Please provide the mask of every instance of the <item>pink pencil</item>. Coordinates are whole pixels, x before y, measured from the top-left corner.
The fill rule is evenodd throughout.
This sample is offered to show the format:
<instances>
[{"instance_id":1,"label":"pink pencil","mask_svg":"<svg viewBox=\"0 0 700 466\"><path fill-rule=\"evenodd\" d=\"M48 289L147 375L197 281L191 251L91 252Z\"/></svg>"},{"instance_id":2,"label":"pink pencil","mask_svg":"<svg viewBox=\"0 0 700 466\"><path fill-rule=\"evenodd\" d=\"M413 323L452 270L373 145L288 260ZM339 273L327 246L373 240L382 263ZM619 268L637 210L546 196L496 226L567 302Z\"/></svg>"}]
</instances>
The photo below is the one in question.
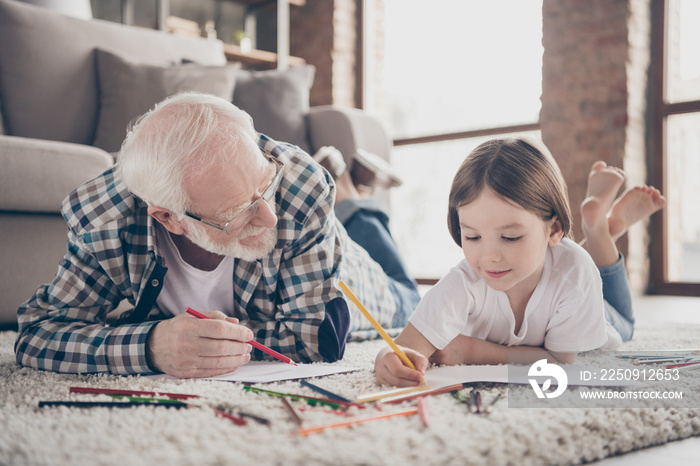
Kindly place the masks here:
<instances>
[{"instance_id":1,"label":"pink pencil","mask_svg":"<svg viewBox=\"0 0 700 466\"><path fill-rule=\"evenodd\" d=\"M287 357L253 340L246 342L250 344L254 347L284 362L292 365L296 366L297 364ZM186 312L200 319L210 319L207 316L193 309L188 307Z\"/></svg>"},{"instance_id":2,"label":"pink pencil","mask_svg":"<svg viewBox=\"0 0 700 466\"><path fill-rule=\"evenodd\" d=\"M420 418L425 428L429 427L429 418L427 408L425 404L424 397L420 396L417 401L419 413Z\"/></svg>"}]
</instances>

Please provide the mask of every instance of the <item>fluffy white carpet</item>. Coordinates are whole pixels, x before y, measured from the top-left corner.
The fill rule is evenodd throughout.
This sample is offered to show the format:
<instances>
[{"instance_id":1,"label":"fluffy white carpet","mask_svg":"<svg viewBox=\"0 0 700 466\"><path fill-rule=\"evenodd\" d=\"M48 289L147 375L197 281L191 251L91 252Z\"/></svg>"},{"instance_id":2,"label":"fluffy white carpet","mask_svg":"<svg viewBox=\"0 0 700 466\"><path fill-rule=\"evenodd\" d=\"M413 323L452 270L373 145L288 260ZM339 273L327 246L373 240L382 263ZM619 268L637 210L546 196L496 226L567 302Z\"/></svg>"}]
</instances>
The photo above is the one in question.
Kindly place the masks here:
<instances>
[{"instance_id":1,"label":"fluffy white carpet","mask_svg":"<svg viewBox=\"0 0 700 466\"><path fill-rule=\"evenodd\" d=\"M418 416L397 417L306 436L295 435L296 426L278 398L244 391L241 384L195 380L166 381L132 377L57 374L21 368L14 363L13 347L16 332L1 332L0 337L0 464L65 465L181 464L185 465L266 464L415 464L426 465L449 464L577 464L700 434L699 400L700 370L685 373L683 380L666 388L683 389L689 408L509 408L505 385L477 384L487 402L500 392L505 396L488 416L473 414L450 394L425 398L430 415L430 427L424 427ZM69 394L69 386L83 386L161 391L196 394L206 397L197 409L170 409L159 407L137 407L125 409L37 408L38 400L102 400L105 396ZM385 344L377 341L350 344L340 365L360 367L360 371L314 379L315 383L350 398L362 391L378 391L372 370L375 353ZM626 350L687 348L697 346L700 325L647 324L638 327L634 340L625 346ZM240 408L271 420L269 427L252 421L242 427L215 415L208 405ZM306 427L337 422L349 418L293 401ZM265 389L319 396L296 381L260 385ZM607 364L607 356L595 351L579 358L577 364ZM375 408L363 409L351 408L348 416L363 416L377 412ZM415 406L411 401L400 405L383 407L384 412Z\"/></svg>"}]
</instances>

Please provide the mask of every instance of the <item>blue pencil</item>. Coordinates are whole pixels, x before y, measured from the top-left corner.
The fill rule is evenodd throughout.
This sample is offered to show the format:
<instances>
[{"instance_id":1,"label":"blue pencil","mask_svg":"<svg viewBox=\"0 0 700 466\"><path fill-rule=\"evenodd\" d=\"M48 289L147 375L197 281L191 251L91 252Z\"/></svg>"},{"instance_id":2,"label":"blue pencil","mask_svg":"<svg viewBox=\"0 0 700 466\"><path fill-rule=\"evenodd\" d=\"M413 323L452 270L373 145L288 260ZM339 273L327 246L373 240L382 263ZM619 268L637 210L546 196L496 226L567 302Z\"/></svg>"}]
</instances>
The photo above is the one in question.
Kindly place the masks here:
<instances>
[{"instance_id":1,"label":"blue pencil","mask_svg":"<svg viewBox=\"0 0 700 466\"><path fill-rule=\"evenodd\" d=\"M351 401L341 396L331 392L327 390L317 386L305 380L301 380L300 383L305 386L317 392L322 394L331 399L348 403L351 403Z\"/></svg>"}]
</instances>

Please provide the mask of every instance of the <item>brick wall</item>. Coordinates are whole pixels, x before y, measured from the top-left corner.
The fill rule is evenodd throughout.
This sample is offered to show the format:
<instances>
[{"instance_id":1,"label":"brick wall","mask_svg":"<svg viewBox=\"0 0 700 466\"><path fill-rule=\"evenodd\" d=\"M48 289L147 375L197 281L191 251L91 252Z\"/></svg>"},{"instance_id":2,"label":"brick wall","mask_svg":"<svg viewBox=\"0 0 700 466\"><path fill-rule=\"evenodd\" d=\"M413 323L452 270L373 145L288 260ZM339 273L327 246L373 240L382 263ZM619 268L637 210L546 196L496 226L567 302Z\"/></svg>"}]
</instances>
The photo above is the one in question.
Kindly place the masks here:
<instances>
[{"instance_id":1,"label":"brick wall","mask_svg":"<svg viewBox=\"0 0 700 466\"><path fill-rule=\"evenodd\" d=\"M307 0L306 5L298 8L292 8L290 14L290 55L301 57L317 68L316 78L311 93L311 106L331 104L352 107L357 107L356 69L358 52L357 11L357 2L353 0Z\"/></svg>"},{"instance_id":2,"label":"brick wall","mask_svg":"<svg viewBox=\"0 0 700 466\"><path fill-rule=\"evenodd\" d=\"M575 238L581 239L579 206L584 197L587 175L592 162L600 160L623 168L627 174L627 187L647 182L646 134L647 82L649 62L650 11L649 0L543 0L543 89L540 119L543 139L559 163L570 190L570 199L575 218ZM647 236L644 225L637 225L618 245L626 259L632 285L636 292L646 288L648 272Z\"/></svg>"}]
</instances>

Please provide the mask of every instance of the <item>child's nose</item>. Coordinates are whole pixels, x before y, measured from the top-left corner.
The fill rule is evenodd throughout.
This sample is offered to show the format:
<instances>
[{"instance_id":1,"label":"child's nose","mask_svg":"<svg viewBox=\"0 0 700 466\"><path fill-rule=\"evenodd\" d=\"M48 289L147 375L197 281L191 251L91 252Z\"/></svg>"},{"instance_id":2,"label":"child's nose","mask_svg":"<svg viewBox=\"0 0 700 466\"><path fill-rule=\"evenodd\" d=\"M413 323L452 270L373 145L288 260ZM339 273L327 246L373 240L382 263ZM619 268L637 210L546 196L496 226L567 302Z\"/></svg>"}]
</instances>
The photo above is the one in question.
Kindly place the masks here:
<instances>
[{"instance_id":1,"label":"child's nose","mask_svg":"<svg viewBox=\"0 0 700 466\"><path fill-rule=\"evenodd\" d=\"M493 263L501 261L501 254L500 249L497 245L489 244L485 249L483 255L484 259L489 262L493 262Z\"/></svg>"}]
</instances>

